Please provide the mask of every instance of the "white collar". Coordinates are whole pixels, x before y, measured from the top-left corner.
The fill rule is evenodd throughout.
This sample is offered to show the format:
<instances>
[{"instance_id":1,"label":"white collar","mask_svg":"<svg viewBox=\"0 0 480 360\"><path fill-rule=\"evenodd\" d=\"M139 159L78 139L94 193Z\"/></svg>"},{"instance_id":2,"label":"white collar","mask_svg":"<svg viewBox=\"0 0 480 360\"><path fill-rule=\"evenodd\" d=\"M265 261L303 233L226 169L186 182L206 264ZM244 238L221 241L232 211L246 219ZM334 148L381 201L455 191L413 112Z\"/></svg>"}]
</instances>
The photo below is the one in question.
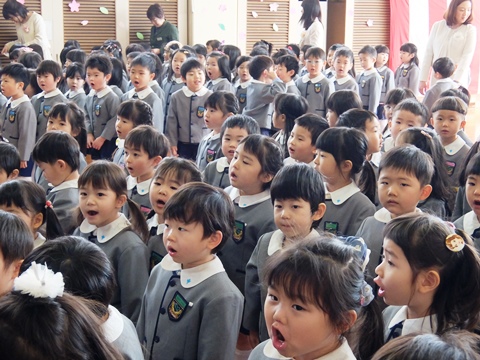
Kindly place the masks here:
<instances>
[{"instance_id":1,"label":"white collar","mask_svg":"<svg viewBox=\"0 0 480 360\"><path fill-rule=\"evenodd\" d=\"M251 83L255 83L260 84L267 85L266 83L256 79L254 79L252 77L251 82Z\"/></svg>"},{"instance_id":2,"label":"white collar","mask_svg":"<svg viewBox=\"0 0 480 360\"><path fill-rule=\"evenodd\" d=\"M125 139L123 139L117 138L116 143L117 148L122 149L124 149Z\"/></svg>"},{"instance_id":3,"label":"white collar","mask_svg":"<svg viewBox=\"0 0 480 360\"><path fill-rule=\"evenodd\" d=\"M156 235L160 235L163 234L165 228L165 224L163 223L159 224L158 220L158 216L156 213L154 216L147 220L148 229L150 230L152 228L156 226L157 227L157 231Z\"/></svg>"},{"instance_id":4,"label":"white collar","mask_svg":"<svg viewBox=\"0 0 480 360\"><path fill-rule=\"evenodd\" d=\"M377 167L379 167L380 162L382 157L382 153L380 152L375 152L377 153L373 153L370 161Z\"/></svg>"},{"instance_id":5,"label":"white collar","mask_svg":"<svg viewBox=\"0 0 480 360\"><path fill-rule=\"evenodd\" d=\"M303 163L296 160L291 157L288 157L283 160L284 166L300 163ZM313 168L315 168L315 164L313 159L311 162L306 165L308 165Z\"/></svg>"},{"instance_id":6,"label":"white collar","mask_svg":"<svg viewBox=\"0 0 480 360\"><path fill-rule=\"evenodd\" d=\"M374 215L374 218L379 221L386 224L392 220L391 214L386 208L382 207L382 208L376 211ZM422 212L421 209L417 208L416 207L415 212L420 213Z\"/></svg>"},{"instance_id":7,"label":"white collar","mask_svg":"<svg viewBox=\"0 0 480 360\"><path fill-rule=\"evenodd\" d=\"M281 230L277 230L275 231L274 231L271 237L267 251L268 256L272 255L276 252L283 249L283 247L285 236ZM309 239L317 237L319 234L316 229L312 229L311 232L303 239Z\"/></svg>"},{"instance_id":8,"label":"white collar","mask_svg":"<svg viewBox=\"0 0 480 360\"><path fill-rule=\"evenodd\" d=\"M202 87L199 91L195 93L190 90L187 86L184 86L182 89L182 90L187 97L191 97L194 95L198 96L202 96L206 94L206 93L210 90L203 86Z\"/></svg>"},{"instance_id":9,"label":"white collar","mask_svg":"<svg viewBox=\"0 0 480 360\"><path fill-rule=\"evenodd\" d=\"M215 85L225 80L225 81L229 81L225 79L226 78L220 77L214 80L209 80L210 83L214 85Z\"/></svg>"},{"instance_id":10,"label":"white collar","mask_svg":"<svg viewBox=\"0 0 480 360\"><path fill-rule=\"evenodd\" d=\"M130 223L123 213L119 213L119 217L112 222L102 227L98 228L94 225L92 225L85 219L80 226L80 231L83 233L89 233L94 232L94 236L95 234L99 243L104 243L108 241L124 229L130 226Z\"/></svg>"},{"instance_id":11,"label":"white collar","mask_svg":"<svg viewBox=\"0 0 480 360\"><path fill-rule=\"evenodd\" d=\"M208 134L207 134L205 138L204 138L206 141L215 140L220 138L220 133L214 134L214 131L212 131Z\"/></svg>"},{"instance_id":12,"label":"white collar","mask_svg":"<svg viewBox=\"0 0 480 360\"><path fill-rule=\"evenodd\" d=\"M345 360L354 360L356 359L346 339L343 339L340 347L331 352L314 360L336 360L340 359ZM268 339L263 350L263 355L270 359L289 360L293 358L288 358L281 355L275 348L272 343L272 339Z\"/></svg>"},{"instance_id":13,"label":"white collar","mask_svg":"<svg viewBox=\"0 0 480 360\"><path fill-rule=\"evenodd\" d=\"M99 92L96 92L96 91L92 89L88 95L88 96L92 96L92 97L96 95L99 98L101 98L113 91L109 86L107 86Z\"/></svg>"},{"instance_id":14,"label":"white collar","mask_svg":"<svg viewBox=\"0 0 480 360\"><path fill-rule=\"evenodd\" d=\"M10 103L12 109L16 108L19 105L24 102L26 102L30 101L27 95L23 95L23 96L15 100L11 100L11 97L7 102L7 107Z\"/></svg>"},{"instance_id":15,"label":"white collar","mask_svg":"<svg viewBox=\"0 0 480 360\"><path fill-rule=\"evenodd\" d=\"M352 78L350 74L348 74L348 75L342 78L337 78L336 76L333 78L335 82L336 81L339 85L342 85L346 83L351 79L349 78Z\"/></svg>"},{"instance_id":16,"label":"white collar","mask_svg":"<svg viewBox=\"0 0 480 360\"><path fill-rule=\"evenodd\" d=\"M239 189L232 186L227 187L228 191L225 188L225 190L229 195L231 199L234 203L237 203L240 208L243 208L257 204L269 199L270 199L270 193L269 189L257 194L251 195L243 195L245 196L240 195Z\"/></svg>"},{"instance_id":17,"label":"white collar","mask_svg":"<svg viewBox=\"0 0 480 360\"><path fill-rule=\"evenodd\" d=\"M251 78L250 80L249 80L245 82L240 82L240 80L237 81L234 86L235 86L237 89L239 85L242 89L248 88L247 87L251 84L252 80Z\"/></svg>"},{"instance_id":18,"label":"white collar","mask_svg":"<svg viewBox=\"0 0 480 360\"><path fill-rule=\"evenodd\" d=\"M428 316L420 318L412 319L407 319L407 306L403 306L393 317L388 326L389 329L401 322L404 321L401 335L405 335L416 332L423 333L435 333L437 325L437 320L435 315ZM430 324L431 320L433 324L433 328Z\"/></svg>"},{"instance_id":19,"label":"white collar","mask_svg":"<svg viewBox=\"0 0 480 360\"><path fill-rule=\"evenodd\" d=\"M80 94L85 94L85 90L83 88L79 88L79 90L73 91L69 90L64 94L67 98L69 95L71 99L72 98Z\"/></svg>"},{"instance_id":20,"label":"white collar","mask_svg":"<svg viewBox=\"0 0 480 360\"><path fill-rule=\"evenodd\" d=\"M394 146L394 141L392 136L388 136L390 137L385 138L383 142L384 146L384 149L385 153L392 149Z\"/></svg>"},{"instance_id":21,"label":"white collar","mask_svg":"<svg viewBox=\"0 0 480 360\"><path fill-rule=\"evenodd\" d=\"M217 172L221 173L224 172L224 169L229 167L229 165L228 161L226 157L222 157L218 159L216 163L216 168Z\"/></svg>"},{"instance_id":22,"label":"white collar","mask_svg":"<svg viewBox=\"0 0 480 360\"><path fill-rule=\"evenodd\" d=\"M137 94L139 99L142 100L152 93L153 93L153 91L150 86L147 86L145 89L139 92L136 92L135 88L132 89L128 91L127 95L129 99L133 99L132 98L135 93Z\"/></svg>"},{"instance_id":23,"label":"white collar","mask_svg":"<svg viewBox=\"0 0 480 360\"><path fill-rule=\"evenodd\" d=\"M46 240L46 239L41 233L37 232L36 234L36 238L34 240L34 248L36 248L44 244Z\"/></svg>"},{"instance_id":24,"label":"white collar","mask_svg":"<svg viewBox=\"0 0 480 360\"><path fill-rule=\"evenodd\" d=\"M455 141L448 145L444 146L444 149L447 155L453 155L457 153L465 144L465 142L461 137L457 135L457 137Z\"/></svg>"},{"instance_id":25,"label":"white collar","mask_svg":"<svg viewBox=\"0 0 480 360\"><path fill-rule=\"evenodd\" d=\"M334 74L335 74L333 66L330 67L324 71L325 76L327 74L331 74L329 73Z\"/></svg>"},{"instance_id":26,"label":"white collar","mask_svg":"<svg viewBox=\"0 0 480 360\"><path fill-rule=\"evenodd\" d=\"M78 189L78 179L73 179L75 180L71 180L65 181L57 186L52 188L51 191L52 192L60 191L61 190L73 188Z\"/></svg>"},{"instance_id":27,"label":"white collar","mask_svg":"<svg viewBox=\"0 0 480 360\"><path fill-rule=\"evenodd\" d=\"M367 76L375 73L376 71L377 73L377 69L373 68L374 69L366 70L362 71L360 75L360 76L364 75L362 76Z\"/></svg>"},{"instance_id":28,"label":"white collar","mask_svg":"<svg viewBox=\"0 0 480 360\"><path fill-rule=\"evenodd\" d=\"M45 93L43 90L40 94L39 92L37 99L38 98L44 97L45 99L53 97L59 95L63 95L63 93L57 88L54 89L54 90L48 93Z\"/></svg>"},{"instance_id":29,"label":"white collar","mask_svg":"<svg viewBox=\"0 0 480 360\"><path fill-rule=\"evenodd\" d=\"M310 81L312 83L317 83L324 79L326 77L323 75L324 74L320 72L316 77L311 79L309 73L306 74L301 78L303 83L306 83Z\"/></svg>"},{"instance_id":30,"label":"white collar","mask_svg":"<svg viewBox=\"0 0 480 360\"><path fill-rule=\"evenodd\" d=\"M293 79L288 82L286 83L285 84L287 88L292 86L296 86L295 82Z\"/></svg>"},{"instance_id":31,"label":"white collar","mask_svg":"<svg viewBox=\"0 0 480 360\"><path fill-rule=\"evenodd\" d=\"M472 235L476 229L480 227L480 223L474 211L471 211L464 215L463 224L464 230L468 235L472 236Z\"/></svg>"},{"instance_id":32,"label":"white collar","mask_svg":"<svg viewBox=\"0 0 480 360\"><path fill-rule=\"evenodd\" d=\"M437 82L438 83L452 83L456 84L452 78L449 77L447 78L438 79Z\"/></svg>"},{"instance_id":33,"label":"white collar","mask_svg":"<svg viewBox=\"0 0 480 360\"><path fill-rule=\"evenodd\" d=\"M137 178L129 175L127 178L127 190L132 190L136 185L138 194L143 195L145 195L149 193L149 189L152 178L151 178L139 183L137 182Z\"/></svg>"},{"instance_id":34,"label":"white collar","mask_svg":"<svg viewBox=\"0 0 480 360\"><path fill-rule=\"evenodd\" d=\"M214 259L205 263L192 268L186 269L182 269L180 263L175 263L168 253L162 260L160 264L162 268L168 271L179 271L180 275L180 280L182 287L187 288L191 288L197 285L206 280L212 276L218 273L224 272L225 270L221 261L217 256L214 256Z\"/></svg>"},{"instance_id":35,"label":"white collar","mask_svg":"<svg viewBox=\"0 0 480 360\"><path fill-rule=\"evenodd\" d=\"M176 78L174 73L171 78L171 81L176 83L179 84L183 83L182 77L181 76L177 78L177 76Z\"/></svg>"},{"instance_id":36,"label":"white collar","mask_svg":"<svg viewBox=\"0 0 480 360\"><path fill-rule=\"evenodd\" d=\"M329 196L330 194L330 200L331 198L333 204L336 205L340 205L342 204L352 196L358 192L360 192L360 190L353 180L350 184L332 192L327 191L326 183L325 185L326 199L328 194Z\"/></svg>"},{"instance_id":37,"label":"white collar","mask_svg":"<svg viewBox=\"0 0 480 360\"><path fill-rule=\"evenodd\" d=\"M382 71L386 70L387 66L385 65L382 66L377 68L378 73L379 72L383 72Z\"/></svg>"},{"instance_id":38,"label":"white collar","mask_svg":"<svg viewBox=\"0 0 480 360\"><path fill-rule=\"evenodd\" d=\"M105 337L109 343L112 343L119 338L122 333L124 328L124 324L122 316L118 310L114 306L108 305L108 311L109 315L107 320L101 324L102 330Z\"/></svg>"},{"instance_id":39,"label":"white collar","mask_svg":"<svg viewBox=\"0 0 480 360\"><path fill-rule=\"evenodd\" d=\"M158 82L157 80L153 80L149 82L148 86L152 87L153 86L159 86Z\"/></svg>"}]
</instances>

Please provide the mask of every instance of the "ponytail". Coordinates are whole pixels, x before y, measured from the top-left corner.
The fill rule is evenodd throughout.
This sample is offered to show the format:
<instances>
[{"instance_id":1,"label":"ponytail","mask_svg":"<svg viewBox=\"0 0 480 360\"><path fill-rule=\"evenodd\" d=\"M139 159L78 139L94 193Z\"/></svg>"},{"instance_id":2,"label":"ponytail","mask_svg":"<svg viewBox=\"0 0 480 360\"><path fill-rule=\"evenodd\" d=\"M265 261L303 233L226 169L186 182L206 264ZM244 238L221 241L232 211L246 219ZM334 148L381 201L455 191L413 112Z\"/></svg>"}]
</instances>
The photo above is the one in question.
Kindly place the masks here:
<instances>
[{"instance_id":1,"label":"ponytail","mask_svg":"<svg viewBox=\"0 0 480 360\"><path fill-rule=\"evenodd\" d=\"M147 243L149 236L149 232L147 224L145 218L138 205L134 201L127 197L127 203L129 211L130 216L129 221L130 219L132 229L138 234L144 243Z\"/></svg>"},{"instance_id":2,"label":"ponytail","mask_svg":"<svg viewBox=\"0 0 480 360\"><path fill-rule=\"evenodd\" d=\"M373 167L369 161L365 160L362 166L360 176L359 182L359 186L363 194L364 194L369 198L372 203L376 205L375 203L376 191L377 191L376 186L376 176Z\"/></svg>"},{"instance_id":3,"label":"ponytail","mask_svg":"<svg viewBox=\"0 0 480 360\"><path fill-rule=\"evenodd\" d=\"M58 237L65 235L65 232L56 214L49 201L47 201L47 205L45 207L45 213L46 235L46 240L52 240ZM69 223L65 225L70 225Z\"/></svg>"}]
</instances>

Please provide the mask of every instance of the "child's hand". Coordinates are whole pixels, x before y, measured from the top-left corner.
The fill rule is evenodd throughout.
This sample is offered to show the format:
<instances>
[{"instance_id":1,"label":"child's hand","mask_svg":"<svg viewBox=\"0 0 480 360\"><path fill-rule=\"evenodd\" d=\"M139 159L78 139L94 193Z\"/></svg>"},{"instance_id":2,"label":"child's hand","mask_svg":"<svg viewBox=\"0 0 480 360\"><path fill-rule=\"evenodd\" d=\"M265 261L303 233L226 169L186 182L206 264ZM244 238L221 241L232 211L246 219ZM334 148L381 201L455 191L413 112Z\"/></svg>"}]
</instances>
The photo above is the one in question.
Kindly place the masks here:
<instances>
[{"instance_id":1,"label":"child's hand","mask_svg":"<svg viewBox=\"0 0 480 360\"><path fill-rule=\"evenodd\" d=\"M27 161L21 161L20 166L21 169L27 168Z\"/></svg>"},{"instance_id":2,"label":"child's hand","mask_svg":"<svg viewBox=\"0 0 480 360\"><path fill-rule=\"evenodd\" d=\"M171 146L171 155L175 157L179 156L178 155L177 150L178 152L178 150L177 146Z\"/></svg>"},{"instance_id":3,"label":"child's hand","mask_svg":"<svg viewBox=\"0 0 480 360\"><path fill-rule=\"evenodd\" d=\"M274 80L277 78L277 75L275 71L273 70L269 71L267 74L269 79Z\"/></svg>"},{"instance_id":4,"label":"child's hand","mask_svg":"<svg viewBox=\"0 0 480 360\"><path fill-rule=\"evenodd\" d=\"M100 150L106 140L106 139L100 136L98 138L93 141L92 147L97 150Z\"/></svg>"},{"instance_id":5,"label":"child's hand","mask_svg":"<svg viewBox=\"0 0 480 360\"><path fill-rule=\"evenodd\" d=\"M427 90L427 85L426 81L420 81L419 84L419 91L422 95L426 95L425 94Z\"/></svg>"},{"instance_id":6,"label":"child's hand","mask_svg":"<svg viewBox=\"0 0 480 360\"><path fill-rule=\"evenodd\" d=\"M87 139L87 148L91 148L95 139L94 138L93 134L89 133L88 132Z\"/></svg>"}]
</instances>

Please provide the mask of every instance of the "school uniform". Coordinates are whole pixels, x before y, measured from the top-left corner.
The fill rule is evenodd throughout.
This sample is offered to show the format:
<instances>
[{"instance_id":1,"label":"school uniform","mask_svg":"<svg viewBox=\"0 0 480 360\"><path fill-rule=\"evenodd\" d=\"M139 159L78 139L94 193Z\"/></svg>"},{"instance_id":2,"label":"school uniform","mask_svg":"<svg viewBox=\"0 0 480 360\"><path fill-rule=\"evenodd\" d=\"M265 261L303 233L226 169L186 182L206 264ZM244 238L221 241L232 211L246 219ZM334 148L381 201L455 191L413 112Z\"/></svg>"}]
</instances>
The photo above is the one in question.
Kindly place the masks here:
<instances>
[{"instance_id":1,"label":"school uniform","mask_svg":"<svg viewBox=\"0 0 480 360\"><path fill-rule=\"evenodd\" d=\"M41 186L45 191L46 192L53 188L54 187L50 184L48 182L45 178L45 177L43 172L35 163L34 168L32 175L32 180L37 184ZM87 165L87 163L85 157L83 153L80 153L79 160L79 168L78 170L80 174L81 174Z\"/></svg>"},{"instance_id":2,"label":"school uniform","mask_svg":"<svg viewBox=\"0 0 480 360\"><path fill-rule=\"evenodd\" d=\"M144 360L143 353L136 331L135 327L131 320L130 320L119 312L115 307L108 305L108 317L106 321L101 324L102 330L106 340L114 346L122 355L125 360Z\"/></svg>"},{"instance_id":3,"label":"school uniform","mask_svg":"<svg viewBox=\"0 0 480 360\"><path fill-rule=\"evenodd\" d=\"M158 216L155 212L153 215L147 220L147 224L150 232L150 237L147 246L150 256L150 271L158 264L160 263L163 258L167 255L167 251L163 242L163 235L165 227L165 223L158 223Z\"/></svg>"},{"instance_id":4,"label":"school uniform","mask_svg":"<svg viewBox=\"0 0 480 360\"><path fill-rule=\"evenodd\" d=\"M219 91L220 90L224 90L232 93L236 93L230 81L229 81L225 78L221 77L214 80L210 80L206 83L205 87L213 92Z\"/></svg>"},{"instance_id":5,"label":"school uniform","mask_svg":"<svg viewBox=\"0 0 480 360\"><path fill-rule=\"evenodd\" d=\"M8 100L1 92L0 94L0 108L3 108L6 104Z\"/></svg>"},{"instance_id":6,"label":"school uniform","mask_svg":"<svg viewBox=\"0 0 480 360\"><path fill-rule=\"evenodd\" d=\"M37 232L34 241L34 249L35 249L44 244L46 240L46 238L39 232Z\"/></svg>"},{"instance_id":7,"label":"school uniform","mask_svg":"<svg viewBox=\"0 0 480 360\"><path fill-rule=\"evenodd\" d=\"M417 94L418 92L420 77L420 71L418 67L415 63L411 62L411 63L407 65L403 64L397 68L394 75L395 83L395 88L407 88L413 91L414 94Z\"/></svg>"},{"instance_id":8,"label":"school uniform","mask_svg":"<svg viewBox=\"0 0 480 360\"><path fill-rule=\"evenodd\" d=\"M246 196L241 196L238 189L231 186L225 189L225 190L232 200L235 208L235 223L234 232L232 238L227 241L222 249L218 254L224 265L226 271L229 277L244 295L245 279L245 270L248 262L261 235L276 229L273 217L273 207L268 189L258 194Z\"/></svg>"},{"instance_id":9,"label":"school uniform","mask_svg":"<svg viewBox=\"0 0 480 360\"><path fill-rule=\"evenodd\" d=\"M451 217L451 221L454 221L472 210L470 206L467 201L466 196L465 189L465 185L461 185L458 189L458 191L456 195L456 198L453 212Z\"/></svg>"},{"instance_id":10,"label":"school uniform","mask_svg":"<svg viewBox=\"0 0 480 360\"><path fill-rule=\"evenodd\" d=\"M391 90L395 88L394 73L388 66L384 65L376 69L382 79L382 87L380 99L380 104L376 112L378 119L384 119L384 107L386 99L386 94Z\"/></svg>"},{"instance_id":11,"label":"school uniform","mask_svg":"<svg viewBox=\"0 0 480 360\"><path fill-rule=\"evenodd\" d=\"M202 138L208 134L208 130L204 122L205 102L212 92L203 86L199 91L195 93L188 89L185 85L181 90L179 90L172 95L167 117L166 131L166 135L170 142L170 146L177 146L179 156L194 160L196 157L198 146Z\"/></svg>"},{"instance_id":12,"label":"school uniform","mask_svg":"<svg viewBox=\"0 0 480 360\"><path fill-rule=\"evenodd\" d=\"M264 316L263 307L265 303L267 292L266 287L262 286L262 280L264 276L264 270L265 264L269 257L282 250L284 246L285 236L280 229L267 233L261 236L246 266L245 287L245 308L243 318L243 327L249 330L258 332L261 343L269 338ZM319 236L318 232L313 229L304 239L312 239Z\"/></svg>"},{"instance_id":13,"label":"school uniform","mask_svg":"<svg viewBox=\"0 0 480 360\"><path fill-rule=\"evenodd\" d=\"M472 210L456 220L454 223L455 227L466 232L467 234L471 236L477 250L480 252L480 223L476 214Z\"/></svg>"},{"instance_id":14,"label":"school uniform","mask_svg":"<svg viewBox=\"0 0 480 360\"><path fill-rule=\"evenodd\" d=\"M433 315L420 318L411 319L407 319L407 306L388 306L383 312L382 314L384 322L384 340L387 342L399 336L406 335L413 333L427 333L431 334L436 332L437 324L436 315Z\"/></svg>"},{"instance_id":15,"label":"school uniform","mask_svg":"<svg viewBox=\"0 0 480 360\"><path fill-rule=\"evenodd\" d=\"M181 89L184 85L184 83L181 77L177 78L173 74L170 79L169 81L167 78L162 81L162 89L163 87L165 93L164 110L164 129L166 129L166 125L168 113L169 105L170 105L171 97L175 92Z\"/></svg>"},{"instance_id":16,"label":"school uniform","mask_svg":"<svg viewBox=\"0 0 480 360\"><path fill-rule=\"evenodd\" d=\"M427 90L423 99L423 104L430 110L435 102L435 101L439 99L441 94L445 91L458 88L459 84L454 82L452 78L444 78L439 80L428 90Z\"/></svg>"},{"instance_id":17,"label":"school uniform","mask_svg":"<svg viewBox=\"0 0 480 360\"><path fill-rule=\"evenodd\" d=\"M60 103L68 103L68 101L61 91L58 88L48 93L42 92L32 97L31 102L34 108L37 119L36 134L36 141L46 132L48 115L55 104Z\"/></svg>"},{"instance_id":18,"label":"school uniform","mask_svg":"<svg viewBox=\"0 0 480 360\"><path fill-rule=\"evenodd\" d=\"M160 133L164 133L164 122L163 103L160 99L150 87L147 87L143 90L138 92L134 89L130 90L121 97L121 102L132 99L138 99L143 101L148 104L152 108L153 118L153 125Z\"/></svg>"},{"instance_id":19,"label":"school uniform","mask_svg":"<svg viewBox=\"0 0 480 360\"><path fill-rule=\"evenodd\" d=\"M252 352L250 353L249 360L275 360L279 359L288 360L293 360L293 358L289 358L282 356L274 346L271 339L263 342L256 346ZM317 360L355 360L356 358L351 349L346 339L343 339L340 347L331 352L316 359Z\"/></svg>"},{"instance_id":20,"label":"school uniform","mask_svg":"<svg viewBox=\"0 0 480 360\"><path fill-rule=\"evenodd\" d=\"M114 267L117 286L111 301L111 305L116 307L120 312L126 316L134 323L137 321L141 305L141 301L148 279L148 266L149 254L146 246L137 234L130 229L130 223L124 215L120 214L118 218L109 224L99 228L90 224L85 219L82 223L75 231L74 235L83 237L94 243L102 249L105 253Z\"/></svg>"},{"instance_id":21,"label":"school uniform","mask_svg":"<svg viewBox=\"0 0 480 360\"><path fill-rule=\"evenodd\" d=\"M300 162L296 160L291 157L286 157L283 162L284 166L286 166L300 163ZM315 164L313 159L310 163L305 163L308 165L313 168L315 168Z\"/></svg>"},{"instance_id":22,"label":"school uniform","mask_svg":"<svg viewBox=\"0 0 480 360\"><path fill-rule=\"evenodd\" d=\"M295 81L293 79L286 83L285 82L286 88L286 93L293 94L301 96L301 95L300 91L296 85Z\"/></svg>"},{"instance_id":23,"label":"school uniform","mask_svg":"<svg viewBox=\"0 0 480 360\"><path fill-rule=\"evenodd\" d=\"M374 215L375 211L375 206L360 190L353 181L348 185L330 193L325 186L326 195L325 199L326 207L326 211L317 229L319 232L323 231L330 232L336 235L352 236L356 234L363 220L370 216Z\"/></svg>"},{"instance_id":24,"label":"school uniform","mask_svg":"<svg viewBox=\"0 0 480 360\"><path fill-rule=\"evenodd\" d=\"M243 297L236 287L230 281L220 260L216 257L211 261L189 269L181 269L181 264L175 262L168 254L152 271L143 299L140 316L137 326L137 332L145 350L145 359L163 360L186 359L210 360L215 359L233 359L240 326L243 308Z\"/></svg>"},{"instance_id":25,"label":"school uniform","mask_svg":"<svg viewBox=\"0 0 480 360\"><path fill-rule=\"evenodd\" d=\"M139 183L137 182L137 178L129 175L126 180L127 180L127 184L128 198L135 202L139 207L141 211L145 215L145 219L152 209L149 197L149 193L150 185L152 180L151 178ZM122 212L128 217L129 217L128 205L125 204Z\"/></svg>"},{"instance_id":26,"label":"school uniform","mask_svg":"<svg viewBox=\"0 0 480 360\"><path fill-rule=\"evenodd\" d=\"M272 128L272 117L274 109L274 105L273 102L276 95L280 93L285 93L286 89L285 83L278 79L274 80L271 84L267 84L258 80L252 79L250 84L247 88L247 103L242 114L250 116L255 119L264 133Z\"/></svg>"},{"instance_id":27,"label":"school uniform","mask_svg":"<svg viewBox=\"0 0 480 360\"><path fill-rule=\"evenodd\" d=\"M358 95L359 93L359 89L358 84L354 78L350 75L348 73L348 75L342 78L338 78L334 77L329 81L332 81L334 85L335 91L342 90L349 90L356 91Z\"/></svg>"},{"instance_id":28,"label":"school uniform","mask_svg":"<svg viewBox=\"0 0 480 360\"><path fill-rule=\"evenodd\" d=\"M221 142L220 133L214 134L213 135L213 131L207 135L201 140L199 145L197 154L196 163L200 170L203 171L208 164L217 159L224 156L223 155L221 148L222 143Z\"/></svg>"},{"instance_id":29,"label":"school uniform","mask_svg":"<svg viewBox=\"0 0 480 360\"><path fill-rule=\"evenodd\" d=\"M357 76L357 82L359 86L359 93L361 100L363 104L363 109L376 113L378 107L380 103L381 92L383 83L380 75L377 70L374 68L369 70L363 71Z\"/></svg>"},{"instance_id":30,"label":"school uniform","mask_svg":"<svg viewBox=\"0 0 480 360\"><path fill-rule=\"evenodd\" d=\"M245 82L241 82L237 81L234 86L235 88L235 93L239 103L239 114L242 114L245 107L247 103L247 89L250 84L251 84L251 80L249 80Z\"/></svg>"},{"instance_id":31,"label":"school uniform","mask_svg":"<svg viewBox=\"0 0 480 360\"><path fill-rule=\"evenodd\" d=\"M46 195L46 199L51 202L54 211L66 235L67 234L72 234L76 227L76 218L74 215L74 210L79 204L78 179L66 181L52 188Z\"/></svg>"},{"instance_id":32,"label":"school uniform","mask_svg":"<svg viewBox=\"0 0 480 360\"><path fill-rule=\"evenodd\" d=\"M205 183L224 189L231 185L229 177L229 165L228 161L226 157L222 157L212 162L207 164L202 174L203 180Z\"/></svg>"},{"instance_id":33,"label":"school uniform","mask_svg":"<svg viewBox=\"0 0 480 360\"><path fill-rule=\"evenodd\" d=\"M116 141L117 148L113 154L112 162L116 164L122 168L125 172L126 176L130 175L129 174L128 171L125 166L124 153L125 155L124 147L125 139L121 139L117 138Z\"/></svg>"},{"instance_id":34,"label":"school uniform","mask_svg":"<svg viewBox=\"0 0 480 360\"><path fill-rule=\"evenodd\" d=\"M161 87L157 80L151 80L148 85L159 98L162 102L162 105L164 105L165 101L165 93L163 89ZM131 88L127 89L129 90L133 89ZM163 107L162 110L163 112Z\"/></svg>"},{"instance_id":35,"label":"school uniform","mask_svg":"<svg viewBox=\"0 0 480 360\"><path fill-rule=\"evenodd\" d=\"M333 79L331 78L335 77L335 71L333 67L334 66L330 67L323 72L324 76L328 79Z\"/></svg>"},{"instance_id":36,"label":"school uniform","mask_svg":"<svg viewBox=\"0 0 480 360\"><path fill-rule=\"evenodd\" d=\"M302 95L308 102L308 113L314 113L324 118L325 118L327 110L327 101L330 95L335 91L333 83L320 73L319 75L311 79L309 73L296 80L296 85Z\"/></svg>"},{"instance_id":37,"label":"school uniform","mask_svg":"<svg viewBox=\"0 0 480 360\"><path fill-rule=\"evenodd\" d=\"M430 196L426 199L418 202L417 207L426 213L435 215L443 220L447 220L447 210L448 202L441 199Z\"/></svg>"},{"instance_id":38,"label":"school uniform","mask_svg":"<svg viewBox=\"0 0 480 360\"><path fill-rule=\"evenodd\" d=\"M124 93L118 86L114 85L109 85L109 86L112 90L115 95L117 95L120 100L123 97Z\"/></svg>"},{"instance_id":39,"label":"school uniform","mask_svg":"<svg viewBox=\"0 0 480 360\"><path fill-rule=\"evenodd\" d=\"M65 93L65 96L70 102L74 102L79 108L83 110L85 106L87 96L84 89L83 88L79 88L79 89L75 91L69 90Z\"/></svg>"},{"instance_id":40,"label":"school uniform","mask_svg":"<svg viewBox=\"0 0 480 360\"><path fill-rule=\"evenodd\" d=\"M461 171L464 167L464 162L467 154L470 148L461 137L457 136L456 140L452 143L444 147L445 152L444 157L449 177L447 180L449 185L454 188L456 194L457 190L460 185L459 182L459 178Z\"/></svg>"}]
</instances>

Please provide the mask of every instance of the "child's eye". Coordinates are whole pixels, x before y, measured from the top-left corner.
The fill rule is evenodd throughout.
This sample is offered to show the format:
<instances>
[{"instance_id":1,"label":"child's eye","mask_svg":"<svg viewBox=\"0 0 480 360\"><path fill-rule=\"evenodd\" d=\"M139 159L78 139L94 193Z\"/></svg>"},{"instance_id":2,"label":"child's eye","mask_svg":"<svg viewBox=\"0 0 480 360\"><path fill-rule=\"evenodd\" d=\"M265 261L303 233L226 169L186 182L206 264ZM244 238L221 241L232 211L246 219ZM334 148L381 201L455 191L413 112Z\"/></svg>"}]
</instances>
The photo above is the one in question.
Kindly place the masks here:
<instances>
[{"instance_id":1,"label":"child's eye","mask_svg":"<svg viewBox=\"0 0 480 360\"><path fill-rule=\"evenodd\" d=\"M164 224L165 228L169 228L170 227L169 224L165 223Z\"/></svg>"},{"instance_id":2,"label":"child's eye","mask_svg":"<svg viewBox=\"0 0 480 360\"><path fill-rule=\"evenodd\" d=\"M102 192L100 192L96 194L98 195L96 196L102 197L106 195Z\"/></svg>"},{"instance_id":3,"label":"child's eye","mask_svg":"<svg viewBox=\"0 0 480 360\"><path fill-rule=\"evenodd\" d=\"M301 306L296 304L294 304L293 306L292 304L292 308L298 311L306 310Z\"/></svg>"},{"instance_id":4,"label":"child's eye","mask_svg":"<svg viewBox=\"0 0 480 360\"><path fill-rule=\"evenodd\" d=\"M407 187L410 185L406 183L401 183L401 186L403 187Z\"/></svg>"},{"instance_id":5,"label":"child's eye","mask_svg":"<svg viewBox=\"0 0 480 360\"><path fill-rule=\"evenodd\" d=\"M300 207L299 205L292 205L292 208L297 209L301 208Z\"/></svg>"},{"instance_id":6,"label":"child's eye","mask_svg":"<svg viewBox=\"0 0 480 360\"><path fill-rule=\"evenodd\" d=\"M170 186L170 189L175 191L179 188L173 186Z\"/></svg>"},{"instance_id":7,"label":"child's eye","mask_svg":"<svg viewBox=\"0 0 480 360\"><path fill-rule=\"evenodd\" d=\"M81 196L86 196L87 195L86 192L81 191L79 194Z\"/></svg>"},{"instance_id":8,"label":"child's eye","mask_svg":"<svg viewBox=\"0 0 480 360\"><path fill-rule=\"evenodd\" d=\"M187 229L183 227L178 227L178 231L184 232L188 230Z\"/></svg>"},{"instance_id":9,"label":"child's eye","mask_svg":"<svg viewBox=\"0 0 480 360\"><path fill-rule=\"evenodd\" d=\"M470 186L475 186L475 183L471 182L467 182L467 185Z\"/></svg>"},{"instance_id":10,"label":"child's eye","mask_svg":"<svg viewBox=\"0 0 480 360\"><path fill-rule=\"evenodd\" d=\"M156 181L154 183L155 186L161 186L161 183Z\"/></svg>"},{"instance_id":11,"label":"child's eye","mask_svg":"<svg viewBox=\"0 0 480 360\"><path fill-rule=\"evenodd\" d=\"M269 299L273 301L278 301L278 299L275 295L271 294L268 294Z\"/></svg>"},{"instance_id":12,"label":"child's eye","mask_svg":"<svg viewBox=\"0 0 480 360\"><path fill-rule=\"evenodd\" d=\"M281 209L282 207L282 205L278 205L278 204L274 206L276 209Z\"/></svg>"}]
</instances>

